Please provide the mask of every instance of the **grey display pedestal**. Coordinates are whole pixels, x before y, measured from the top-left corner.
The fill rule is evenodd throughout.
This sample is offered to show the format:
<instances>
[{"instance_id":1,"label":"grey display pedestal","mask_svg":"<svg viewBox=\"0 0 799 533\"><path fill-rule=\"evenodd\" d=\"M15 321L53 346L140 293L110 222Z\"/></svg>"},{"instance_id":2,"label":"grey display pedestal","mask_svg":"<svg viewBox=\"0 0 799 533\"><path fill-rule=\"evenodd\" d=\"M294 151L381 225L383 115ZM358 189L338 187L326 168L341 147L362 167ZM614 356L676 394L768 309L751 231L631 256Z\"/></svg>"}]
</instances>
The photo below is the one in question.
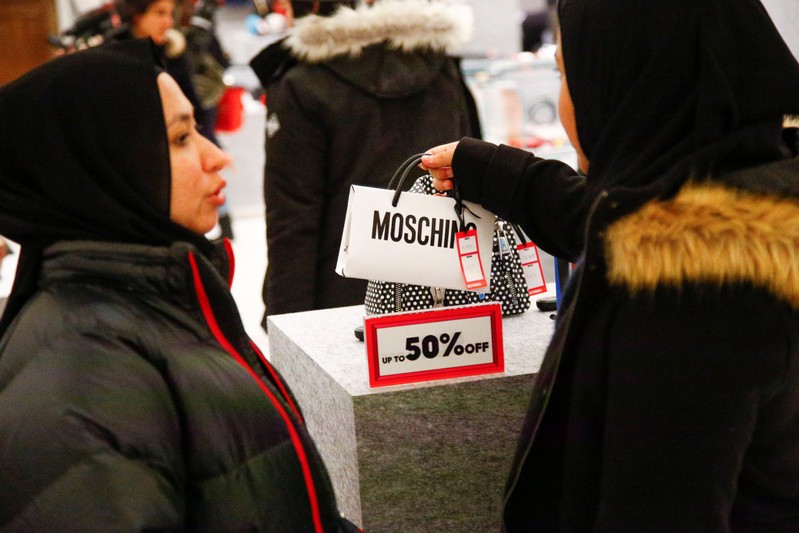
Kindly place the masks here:
<instances>
[{"instance_id":1,"label":"grey display pedestal","mask_svg":"<svg viewBox=\"0 0 799 533\"><path fill-rule=\"evenodd\" d=\"M533 383L554 326L549 313L537 311L534 303L528 313L503 319L505 373L375 388L369 388L367 359L364 344L354 338L353 328L363 324L364 311L362 306L271 316L268 321L270 358L291 387L303 411L307 425L330 472L342 514L371 533L402 532L487 532L499 530L502 492Z\"/></svg>"}]
</instances>

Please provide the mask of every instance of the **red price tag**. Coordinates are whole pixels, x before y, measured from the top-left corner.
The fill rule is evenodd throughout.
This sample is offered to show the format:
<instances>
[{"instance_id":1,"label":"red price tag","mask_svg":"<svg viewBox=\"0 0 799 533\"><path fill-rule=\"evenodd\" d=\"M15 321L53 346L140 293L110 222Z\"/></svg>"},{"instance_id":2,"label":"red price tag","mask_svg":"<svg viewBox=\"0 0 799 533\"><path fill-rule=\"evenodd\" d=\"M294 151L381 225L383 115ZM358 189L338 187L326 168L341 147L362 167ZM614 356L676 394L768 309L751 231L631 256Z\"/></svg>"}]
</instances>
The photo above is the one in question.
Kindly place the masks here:
<instances>
[{"instance_id":1,"label":"red price tag","mask_svg":"<svg viewBox=\"0 0 799 533\"><path fill-rule=\"evenodd\" d=\"M530 296L545 292L547 290L542 267L537 247L533 242L522 243L516 246L519 254L524 276L528 287L528 293Z\"/></svg>"},{"instance_id":2,"label":"red price tag","mask_svg":"<svg viewBox=\"0 0 799 533\"><path fill-rule=\"evenodd\" d=\"M465 232L458 232L456 235L458 251L462 273L467 290L471 290L486 287L488 284L483 270L476 230L472 229Z\"/></svg>"}]
</instances>

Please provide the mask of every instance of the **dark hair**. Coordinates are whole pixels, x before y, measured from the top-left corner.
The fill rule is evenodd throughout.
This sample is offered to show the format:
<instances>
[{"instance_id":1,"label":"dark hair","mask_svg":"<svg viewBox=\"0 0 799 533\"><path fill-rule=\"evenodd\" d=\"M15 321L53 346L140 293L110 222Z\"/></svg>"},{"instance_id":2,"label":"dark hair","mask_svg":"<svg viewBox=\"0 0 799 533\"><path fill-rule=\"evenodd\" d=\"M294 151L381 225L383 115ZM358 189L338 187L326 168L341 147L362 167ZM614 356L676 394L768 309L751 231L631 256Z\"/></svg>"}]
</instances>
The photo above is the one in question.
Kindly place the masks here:
<instances>
[{"instance_id":1,"label":"dark hair","mask_svg":"<svg viewBox=\"0 0 799 533\"><path fill-rule=\"evenodd\" d=\"M296 0L292 2L292 7L295 19L303 16L315 13L320 16L328 16L332 14L341 6L353 8L356 2L353 0Z\"/></svg>"},{"instance_id":2,"label":"dark hair","mask_svg":"<svg viewBox=\"0 0 799 533\"><path fill-rule=\"evenodd\" d=\"M116 4L118 12L123 22L130 23L134 17L145 13L152 3L153 4L158 0L116 0Z\"/></svg>"}]
</instances>

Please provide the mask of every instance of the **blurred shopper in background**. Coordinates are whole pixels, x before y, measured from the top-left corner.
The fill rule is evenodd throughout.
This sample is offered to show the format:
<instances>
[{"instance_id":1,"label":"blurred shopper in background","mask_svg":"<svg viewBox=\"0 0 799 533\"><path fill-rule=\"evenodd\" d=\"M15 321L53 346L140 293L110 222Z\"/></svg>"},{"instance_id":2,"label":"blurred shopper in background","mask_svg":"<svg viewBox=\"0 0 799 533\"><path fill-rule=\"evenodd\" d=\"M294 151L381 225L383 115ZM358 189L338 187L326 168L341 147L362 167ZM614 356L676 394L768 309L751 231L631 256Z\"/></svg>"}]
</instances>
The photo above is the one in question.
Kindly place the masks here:
<instances>
[{"instance_id":1,"label":"blurred shopper in background","mask_svg":"<svg viewBox=\"0 0 799 533\"><path fill-rule=\"evenodd\" d=\"M177 13L175 0L117 0L117 6L124 25L122 30L113 35L115 41L149 37L157 44L167 71L176 81L194 107L194 116L201 133L215 144L220 145L215 133L216 105L221 98L225 88L223 78L225 69L230 64L214 32L214 15L216 7L224 2L217 0L200 0L198 9L198 2L186 1L180 4L182 20L185 24L182 32L175 28ZM233 238L231 219L226 206L222 206L219 214L222 237ZM204 18L199 26L192 23L194 11L200 18Z\"/></svg>"},{"instance_id":2,"label":"blurred shopper in background","mask_svg":"<svg viewBox=\"0 0 799 533\"><path fill-rule=\"evenodd\" d=\"M522 21L522 51L526 51L535 53L544 45L549 45L554 44L555 38L557 31L557 14L556 10L557 0L520 0L520 6L522 7L524 17Z\"/></svg>"},{"instance_id":3,"label":"blurred shopper in background","mask_svg":"<svg viewBox=\"0 0 799 533\"><path fill-rule=\"evenodd\" d=\"M334 273L350 189L352 184L385 187L400 163L426 147L465 135L480 135L474 102L465 85L457 59L448 56L470 37L472 22L471 8L459 3L418 0L384 0L352 10L348 1L293 2L295 21L288 37L264 49L251 63L267 94L266 159L264 182L268 260L263 292L267 315L360 304L364 302L366 280L345 279Z\"/></svg>"},{"instance_id":4,"label":"blurred shopper in background","mask_svg":"<svg viewBox=\"0 0 799 533\"><path fill-rule=\"evenodd\" d=\"M561 43L558 57L562 75L560 117L579 156L580 176L559 162L543 160L528 152L469 139L436 148L423 161L437 179L437 189L447 191L455 180L464 198L480 203L508 221L519 222L537 244L553 255L578 263L566 289L553 340L542 363L507 486L503 519L507 532L799 532L799 161L782 139L784 114L799 112L799 67L758 0L664 0L637 3L620 0L560 0Z\"/></svg>"},{"instance_id":5,"label":"blurred shopper in background","mask_svg":"<svg viewBox=\"0 0 799 533\"><path fill-rule=\"evenodd\" d=\"M117 7L123 22L123 30L113 33L113 40L118 41L149 37L154 41L169 73L176 81L194 107L195 120L201 125L206 123L203 109L192 81L192 70L187 51L186 40L182 33L175 29L176 4L174 0L117 0Z\"/></svg>"},{"instance_id":6,"label":"blurred shopper in background","mask_svg":"<svg viewBox=\"0 0 799 533\"><path fill-rule=\"evenodd\" d=\"M203 236L216 222L225 183L219 172L230 163L229 157L197 132L190 103L170 76L155 67L156 53L149 39L117 43L64 56L34 70L0 90L0 232L22 245L15 283L0 325L0 531L261 531L350 532L358 530L339 515L330 481L287 385L248 338L228 287L233 278L230 246L210 242Z\"/></svg>"}]
</instances>

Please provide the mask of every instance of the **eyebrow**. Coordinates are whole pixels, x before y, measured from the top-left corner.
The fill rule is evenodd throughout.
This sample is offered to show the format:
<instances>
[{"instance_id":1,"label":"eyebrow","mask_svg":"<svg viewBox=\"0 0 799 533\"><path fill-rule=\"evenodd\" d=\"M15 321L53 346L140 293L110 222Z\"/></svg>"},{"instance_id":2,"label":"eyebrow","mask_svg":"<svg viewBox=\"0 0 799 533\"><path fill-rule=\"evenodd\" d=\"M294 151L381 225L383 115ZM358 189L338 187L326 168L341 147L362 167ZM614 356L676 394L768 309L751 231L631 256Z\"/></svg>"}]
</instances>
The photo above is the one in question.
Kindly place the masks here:
<instances>
[{"instance_id":1,"label":"eyebrow","mask_svg":"<svg viewBox=\"0 0 799 533\"><path fill-rule=\"evenodd\" d=\"M190 113L181 113L173 116L167 123L168 128L172 126L176 123L183 122L189 122L193 119L193 115Z\"/></svg>"}]
</instances>

